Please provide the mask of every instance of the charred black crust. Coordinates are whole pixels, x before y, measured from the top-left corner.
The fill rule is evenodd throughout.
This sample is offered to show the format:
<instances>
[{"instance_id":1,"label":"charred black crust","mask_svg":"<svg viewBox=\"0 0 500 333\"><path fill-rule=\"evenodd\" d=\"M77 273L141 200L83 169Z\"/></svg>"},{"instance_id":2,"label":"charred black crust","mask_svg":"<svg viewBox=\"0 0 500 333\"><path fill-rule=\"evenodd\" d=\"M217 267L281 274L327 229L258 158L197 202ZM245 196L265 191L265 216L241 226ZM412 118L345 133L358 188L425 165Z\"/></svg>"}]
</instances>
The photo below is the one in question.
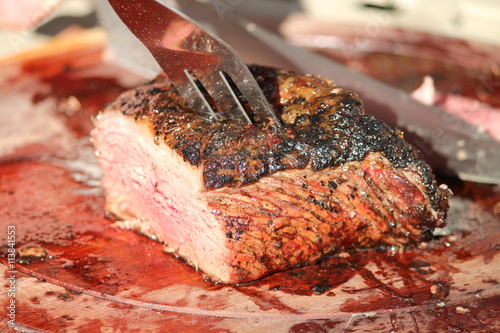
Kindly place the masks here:
<instances>
[{"instance_id":1,"label":"charred black crust","mask_svg":"<svg viewBox=\"0 0 500 333\"><path fill-rule=\"evenodd\" d=\"M238 186L249 183L281 170L310 167L315 170L338 166L350 161L362 161L368 152L380 152L397 168L411 167L418 170L434 208L441 212L440 194L429 166L418 158L418 151L402 138L402 133L369 115L364 114L362 102L355 93L341 89L327 81L308 75L301 75L268 67L250 66L251 71L277 113L285 122L283 131L277 133L268 125L246 126L230 120L213 122L195 113L169 84L164 77L160 76L151 82L125 93L108 108L122 110L123 114L134 115L136 120L145 120L152 124L156 140L161 140L181 154L186 161L202 169L206 188L213 189L228 186ZM314 96L310 98L301 94L301 88L315 90ZM284 102L279 93L283 89L290 90L290 98Z\"/></svg>"}]
</instances>

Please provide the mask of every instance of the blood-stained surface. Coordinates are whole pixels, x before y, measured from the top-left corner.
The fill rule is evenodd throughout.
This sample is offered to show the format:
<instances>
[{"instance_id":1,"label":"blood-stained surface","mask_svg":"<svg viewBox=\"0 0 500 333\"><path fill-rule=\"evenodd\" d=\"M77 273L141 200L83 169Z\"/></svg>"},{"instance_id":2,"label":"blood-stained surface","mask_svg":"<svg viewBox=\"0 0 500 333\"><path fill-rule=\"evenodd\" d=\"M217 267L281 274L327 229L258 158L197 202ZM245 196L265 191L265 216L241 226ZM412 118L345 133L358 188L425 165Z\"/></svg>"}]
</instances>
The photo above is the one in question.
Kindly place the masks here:
<instances>
[{"instance_id":1,"label":"blood-stained surface","mask_svg":"<svg viewBox=\"0 0 500 333\"><path fill-rule=\"evenodd\" d=\"M378 331L409 332L448 331L493 332L500 329L497 319L500 314L499 256L500 246L500 187L492 185L483 185L451 179L440 179L454 190L447 227L439 231L432 241L405 249L361 249L337 254L313 265L275 274L245 285L214 284L182 261L164 252L161 245L131 231L117 228L104 210L104 196L99 186L100 174L87 134L91 127L90 116L128 87L138 83L140 79L109 64L100 62L101 47L94 47L90 53L88 44L50 55L43 60L46 66L35 66L40 56L2 65L0 72L23 74L2 76L0 94L7 94L11 100L21 99L19 106L27 116L9 124L16 143L0 155L0 207L1 271L5 287L9 287L8 277L15 276L15 325L21 328L63 332L125 331L130 332L175 330L179 332L198 330L209 332L331 332ZM31 120L55 125L35 139L22 141L26 132L16 130ZM10 267L7 235L9 226L15 226L16 261ZM6 293L0 293L0 304L5 310L13 298ZM8 328L10 319L2 309L1 329ZM17 111L0 107L0 113ZM94 43L102 47L99 37ZM51 59L58 64L51 67Z\"/></svg>"}]
</instances>

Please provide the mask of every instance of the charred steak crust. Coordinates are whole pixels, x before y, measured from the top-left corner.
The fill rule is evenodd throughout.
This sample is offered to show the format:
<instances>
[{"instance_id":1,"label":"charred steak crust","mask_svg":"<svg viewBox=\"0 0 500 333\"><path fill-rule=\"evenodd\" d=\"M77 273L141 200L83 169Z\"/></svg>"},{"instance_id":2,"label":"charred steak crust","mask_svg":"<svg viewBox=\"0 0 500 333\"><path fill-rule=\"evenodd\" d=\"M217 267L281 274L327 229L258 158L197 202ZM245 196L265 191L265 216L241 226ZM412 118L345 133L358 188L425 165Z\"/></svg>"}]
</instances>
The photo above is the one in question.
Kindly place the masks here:
<instances>
[{"instance_id":1,"label":"charred steak crust","mask_svg":"<svg viewBox=\"0 0 500 333\"><path fill-rule=\"evenodd\" d=\"M203 169L204 183L207 190L245 185L276 172L286 170L310 168L315 171L339 166L349 162L362 161L370 153L380 153L396 168L417 170L433 210L437 212L439 221L445 220L448 204L449 191L438 187L429 166L418 157L418 150L404 140L402 132L364 113L362 102L354 92L345 90L324 79L310 75L300 75L292 72L261 66L249 66L261 88L284 123L284 131L276 132L269 124L260 126L245 126L230 120L215 122L204 118L193 111L170 85L164 76L160 76L151 82L123 94L106 109L120 109L124 114L134 116L137 121L146 121L152 125L156 143L163 142L176 151L189 163Z\"/></svg>"},{"instance_id":2,"label":"charred steak crust","mask_svg":"<svg viewBox=\"0 0 500 333\"><path fill-rule=\"evenodd\" d=\"M273 124L254 118L256 125L245 126L230 120L213 122L190 109L164 76L124 93L94 119L96 126L92 136L103 172L103 187L106 192L106 209L125 221L120 225L127 225L163 243L167 252L173 252L195 267L200 268L214 281L229 283L248 282L279 271L312 263L340 249L375 246L381 244L401 246L430 237L435 227L444 225L451 191L445 186L438 187L429 166L419 159L417 150L404 141L402 133L363 113L363 106L357 95L321 78L267 67L250 66L251 70L284 125L284 131L274 132Z\"/></svg>"}]
</instances>

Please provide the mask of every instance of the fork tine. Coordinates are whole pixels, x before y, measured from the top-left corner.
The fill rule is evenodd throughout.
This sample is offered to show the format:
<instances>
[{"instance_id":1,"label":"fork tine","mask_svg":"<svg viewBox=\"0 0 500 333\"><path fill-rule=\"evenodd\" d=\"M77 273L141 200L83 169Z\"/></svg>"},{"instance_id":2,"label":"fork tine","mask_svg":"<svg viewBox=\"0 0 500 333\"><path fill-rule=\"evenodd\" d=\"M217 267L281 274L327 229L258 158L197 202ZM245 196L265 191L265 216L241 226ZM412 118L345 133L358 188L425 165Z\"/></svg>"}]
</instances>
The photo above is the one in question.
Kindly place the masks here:
<instances>
[{"instance_id":1,"label":"fork tine","mask_svg":"<svg viewBox=\"0 0 500 333\"><path fill-rule=\"evenodd\" d=\"M140 41L146 46L172 83L190 106L197 112L201 112L213 119L220 119L210 106L197 86L193 79L198 79L202 84L218 106L228 117L245 123L251 124L249 117L222 73L227 73L234 82L254 111L253 121L262 122L270 118L277 130L283 128L279 120L244 62L233 49L218 37L206 31L189 18L170 5L165 4L157 0L108 0L122 20Z\"/></svg>"},{"instance_id":2,"label":"fork tine","mask_svg":"<svg viewBox=\"0 0 500 333\"><path fill-rule=\"evenodd\" d=\"M176 82L172 82L176 89L183 97L193 110L197 112L205 114L214 119L219 119L220 117L215 113L191 76L191 74L185 69L183 70L185 77L186 75L187 80L177 80Z\"/></svg>"},{"instance_id":3,"label":"fork tine","mask_svg":"<svg viewBox=\"0 0 500 333\"><path fill-rule=\"evenodd\" d=\"M255 113L257 117L257 121L269 118L273 121L275 126L279 129L281 128L281 123L269 103L267 99L247 67L245 66L236 66L232 64L230 65L231 71L227 71L227 73L231 78L233 82L248 102Z\"/></svg>"},{"instance_id":4,"label":"fork tine","mask_svg":"<svg viewBox=\"0 0 500 333\"><path fill-rule=\"evenodd\" d=\"M212 98L218 106L227 116L229 118L249 124L251 124L251 121L234 92L230 86L229 83L225 77L223 72L217 71L209 74L201 75L197 77Z\"/></svg>"}]
</instances>

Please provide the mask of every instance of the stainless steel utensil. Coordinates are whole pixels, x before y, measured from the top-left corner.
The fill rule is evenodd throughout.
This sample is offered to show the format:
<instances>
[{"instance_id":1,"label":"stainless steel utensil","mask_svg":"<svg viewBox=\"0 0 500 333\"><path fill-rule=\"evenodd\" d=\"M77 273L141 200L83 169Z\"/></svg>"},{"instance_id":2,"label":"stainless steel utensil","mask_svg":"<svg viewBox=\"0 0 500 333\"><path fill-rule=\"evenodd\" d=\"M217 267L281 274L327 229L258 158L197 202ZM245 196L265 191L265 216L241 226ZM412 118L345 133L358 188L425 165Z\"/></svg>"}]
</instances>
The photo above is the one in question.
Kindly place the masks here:
<instances>
[{"instance_id":1,"label":"stainless steel utensil","mask_svg":"<svg viewBox=\"0 0 500 333\"><path fill-rule=\"evenodd\" d=\"M249 70L235 51L218 37L204 30L188 17L171 6L154 0L108 0L120 18L140 41L146 46L172 83L187 102L196 111L201 112L213 119L222 119L221 115L215 113L201 89L204 88L226 117L248 124L253 123L242 106L229 82L231 80L252 108L254 115L253 121L260 122L269 120L278 128L282 126Z\"/></svg>"},{"instance_id":2,"label":"stainless steel utensil","mask_svg":"<svg viewBox=\"0 0 500 333\"><path fill-rule=\"evenodd\" d=\"M193 0L184 0L179 3L182 11L229 43L244 59L248 63L275 66L300 72L318 74L335 80L339 85L357 92L363 100L367 112L392 125L404 129L407 139L421 150L424 158L436 171L458 175L461 179L487 183L500 183L500 143L485 133L436 107L424 105L414 100L408 94L360 73L356 72L329 59L304 49L293 46L278 36L250 22L241 19L225 11L223 21L210 5L203 4ZM114 13L107 12L99 0L99 9L108 34L112 36L109 47L116 52L114 60L137 72L149 77L157 72L156 63L140 52L141 45L133 47L134 40L124 26L113 18ZM134 47L134 53L125 51Z\"/></svg>"},{"instance_id":3,"label":"stainless steel utensil","mask_svg":"<svg viewBox=\"0 0 500 333\"><path fill-rule=\"evenodd\" d=\"M396 89L377 80L350 69L325 57L291 45L278 36L250 22L240 20L240 22L252 36L258 39L274 51L278 52L300 72L314 73L329 78L333 78L339 85L357 92L362 98L367 113L373 114L391 125L396 126L404 130L406 139L421 151L422 156L433 168L442 172L456 175L465 180L485 183L500 184L500 143L480 129L460 119L438 107L425 105L419 102L402 90Z\"/></svg>"},{"instance_id":4,"label":"stainless steel utensil","mask_svg":"<svg viewBox=\"0 0 500 333\"><path fill-rule=\"evenodd\" d=\"M456 175L462 179L476 182L500 184L500 143L486 133L437 107L422 104L402 90L394 88L377 80L348 68L322 55L291 45L279 36L253 23L235 16L229 11L225 12L223 22L210 6L191 0L182 0L180 4L180 9L201 23L213 28L219 36L232 45L245 59L247 63L252 62L289 69L299 72L317 74L333 80L342 87L355 91L362 98L366 112L371 114L393 126L396 126L404 130L406 139L420 150L423 158L437 171L448 174Z\"/></svg>"}]
</instances>

